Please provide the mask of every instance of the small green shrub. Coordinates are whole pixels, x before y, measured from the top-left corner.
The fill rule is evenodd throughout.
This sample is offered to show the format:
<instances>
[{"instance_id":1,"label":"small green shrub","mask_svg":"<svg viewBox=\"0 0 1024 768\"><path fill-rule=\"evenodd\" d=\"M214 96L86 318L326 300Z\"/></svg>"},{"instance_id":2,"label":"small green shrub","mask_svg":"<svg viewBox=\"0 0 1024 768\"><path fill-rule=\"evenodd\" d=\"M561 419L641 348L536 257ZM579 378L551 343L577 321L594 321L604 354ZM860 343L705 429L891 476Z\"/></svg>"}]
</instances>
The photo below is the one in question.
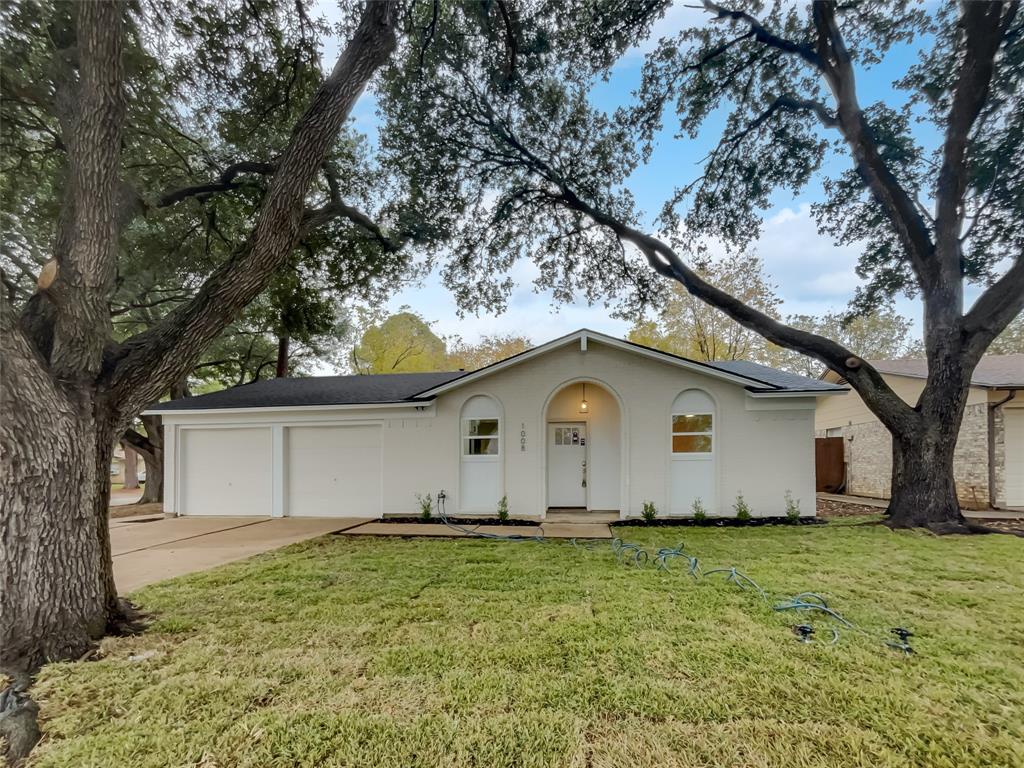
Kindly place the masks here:
<instances>
[{"instance_id":1,"label":"small green shrub","mask_svg":"<svg viewBox=\"0 0 1024 768\"><path fill-rule=\"evenodd\" d=\"M785 493L785 505L787 522L791 524L796 524L800 518L800 499L794 500L790 491L787 489Z\"/></svg>"},{"instance_id":2,"label":"small green shrub","mask_svg":"<svg viewBox=\"0 0 1024 768\"><path fill-rule=\"evenodd\" d=\"M736 512L736 518L741 521L749 521L752 517L750 508L743 497L742 493L737 495L733 508Z\"/></svg>"},{"instance_id":3,"label":"small green shrub","mask_svg":"<svg viewBox=\"0 0 1024 768\"><path fill-rule=\"evenodd\" d=\"M417 493L415 496L420 509L420 515L423 520L430 520L432 516L433 504L432 494L421 495Z\"/></svg>"},{"instance_id":4,"label":"small green shrub","mask_svg":"<svg viewBox=\"0 0 1024 768\"><path fill-rule=\"evenodd\" d=\"M697 522L703 522L707 520L707 512L700 497L696 497L692 504L693 520Z\"/></svg>"},{"instance_id":5,"label":"small green shrub","mask_svg":"<svg viewBox=\"0 0 1024 768\"><path fill-rule=\"evenodd\" d=\"M506 522L509 518L509 512L507 495L504 495L498 502L497 512L498 518L501 522Z\"/></svg>"},{"instance_id":6,"label":"small green shrub","mask_svg":"<svg viewBox=\"0 0 1024 768\"><path fill-rule=\"evenodd\" d=\"M644 501L642 509L642 516L644 520L649 522L654 520L657 516L657 510L653 502L649 501Z\"/></svg>"}]
</instances>

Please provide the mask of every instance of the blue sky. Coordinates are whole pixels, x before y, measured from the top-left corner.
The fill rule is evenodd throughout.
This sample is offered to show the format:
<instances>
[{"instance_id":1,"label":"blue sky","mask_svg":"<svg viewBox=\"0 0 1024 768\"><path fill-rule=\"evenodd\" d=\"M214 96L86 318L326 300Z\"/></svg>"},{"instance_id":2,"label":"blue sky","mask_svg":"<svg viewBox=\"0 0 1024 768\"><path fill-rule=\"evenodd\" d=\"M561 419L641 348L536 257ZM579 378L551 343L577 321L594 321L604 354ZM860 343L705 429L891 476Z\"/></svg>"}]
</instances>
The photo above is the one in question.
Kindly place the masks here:
<instances>
[{"instance_id":1,"label":"blue sky","mask_svg":"<svg viewBox=\"0 0 1024 768\"><path fill-rule=\"evenodd\" d=\"M786 190L776 193L766 214L762 236L755 246L783 302L783 314L819 314L844 308L860 281L854 271L859 250L852 246L837 246L818 233L809 206L821 198L820 183L813 183L796 195ZM397 293L387 307L393 311L406 304L433 323L436 332L446 335L458 334L470 342L486 334L503 333L525 334L539 343L584 326L615 335L625 335L631 323L610 317L608 309L600 305L588 306L582 301L568 305L553 305L550 295L535 292L531 284L535 271L531 263L519 263L511 273L517 284L506 312L498 316L486 315L459 318L453 298L434 275ZM642 211L652 221L675 188L700 174L700 162L719 135L709 122L707 134L695 140L673 138L675 125L667 118L666 128L649 162L635 171L627 184ZM608 81L595 86L592 99L595 106L608 111L630 102L631 94L639 84L644 55L661 36L672 35L685 25L708 22L704 12L678 3L655 26L647 43L629 52L617 63ZM894 105L902 104L906 96L891 87L915 61L923 41L891 50L882 65L858 71L858 92L863 106L881 100ZM372 135L378 123L372 93L365 94L354 110L356 126ZM919 324L920 306L915 300L899 299L896 308ZM940 139L931 126L920 126L918 138L929 148ZM331 66L339 41L331 40L325 48L325 66ZM321 11L332 17L334 0L321 0ZM848 167L849 159L837 157L835 169Z\"/></svg>"}]
</instances>

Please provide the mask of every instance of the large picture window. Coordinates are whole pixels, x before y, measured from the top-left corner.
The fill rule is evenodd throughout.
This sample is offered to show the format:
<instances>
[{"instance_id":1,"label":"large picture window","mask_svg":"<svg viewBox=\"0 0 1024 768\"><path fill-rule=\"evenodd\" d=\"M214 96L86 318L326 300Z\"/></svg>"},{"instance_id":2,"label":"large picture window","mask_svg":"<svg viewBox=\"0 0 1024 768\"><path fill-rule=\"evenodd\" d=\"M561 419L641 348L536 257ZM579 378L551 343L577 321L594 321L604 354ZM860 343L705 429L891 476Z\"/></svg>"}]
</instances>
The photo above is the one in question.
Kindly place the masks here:
<instances>
[{"instance_id":1,"label":"large picture window","mask_svg":"<svg viewBox=\"0 0 1024 768\"><path fill-rule=\"evenodd\" d=\"M711 454L713 447L713 415L709 413L672 414L672 454Z\"/></svg>"},{"instance_id":2,"label":"large picture window","mask_svg":"<svg viewBox=\"0 0 1024 768\"><path fill-rule=\"evenodd\" d=\"M463 456L495 456L499 454L500 434L500 423L498 418L467 418L462 420L463 430L462 436L463 448Z\"/></svg>"}]
</instances>

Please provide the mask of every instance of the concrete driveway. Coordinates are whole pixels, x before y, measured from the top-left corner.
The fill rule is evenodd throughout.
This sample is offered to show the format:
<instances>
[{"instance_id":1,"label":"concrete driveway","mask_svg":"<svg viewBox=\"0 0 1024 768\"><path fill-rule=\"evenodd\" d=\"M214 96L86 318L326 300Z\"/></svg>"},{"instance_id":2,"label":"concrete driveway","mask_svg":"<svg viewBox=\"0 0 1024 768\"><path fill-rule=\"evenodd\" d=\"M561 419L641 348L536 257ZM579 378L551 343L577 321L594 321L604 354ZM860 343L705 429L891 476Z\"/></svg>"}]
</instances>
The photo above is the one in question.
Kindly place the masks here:
<instances>
[{"instance_id":1,"label":"concrete driveway","mask_svg":"<svg viewBox=\"0 0 1024 768\"><path fill-rule=\"evenodd\" d=\"M372 518L280 518L210 517L169 518L151 517L111 519L110 528L114 573L119 592L126 593L158 581L210 568L298 542L363 524Z\"/></svg>"}]
</instances>

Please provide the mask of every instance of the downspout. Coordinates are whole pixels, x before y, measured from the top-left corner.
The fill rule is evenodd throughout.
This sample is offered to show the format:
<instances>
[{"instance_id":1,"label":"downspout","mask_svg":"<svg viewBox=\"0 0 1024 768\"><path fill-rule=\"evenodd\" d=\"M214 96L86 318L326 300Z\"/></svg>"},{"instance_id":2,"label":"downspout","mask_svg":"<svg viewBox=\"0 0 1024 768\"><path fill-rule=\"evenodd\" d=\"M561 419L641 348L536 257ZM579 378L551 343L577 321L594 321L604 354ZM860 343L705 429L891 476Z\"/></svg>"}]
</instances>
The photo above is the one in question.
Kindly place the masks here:
<instances>
[{"instance_id":1,"label":"downspout","mask_svg":"<svg viewBox=\"0 0 1024 768\"><path fill-rule=\"evenodd\" d=\"M995 442L995 414L998 409L1015 398L1019 389L1009 389L1007 396L994 403L989 404L987 417L988 455L988 465L989 505L993 508L998 508L995 497L996 479L996 468L995 461L996 457Z\"/></svg>"}]
</instances>

